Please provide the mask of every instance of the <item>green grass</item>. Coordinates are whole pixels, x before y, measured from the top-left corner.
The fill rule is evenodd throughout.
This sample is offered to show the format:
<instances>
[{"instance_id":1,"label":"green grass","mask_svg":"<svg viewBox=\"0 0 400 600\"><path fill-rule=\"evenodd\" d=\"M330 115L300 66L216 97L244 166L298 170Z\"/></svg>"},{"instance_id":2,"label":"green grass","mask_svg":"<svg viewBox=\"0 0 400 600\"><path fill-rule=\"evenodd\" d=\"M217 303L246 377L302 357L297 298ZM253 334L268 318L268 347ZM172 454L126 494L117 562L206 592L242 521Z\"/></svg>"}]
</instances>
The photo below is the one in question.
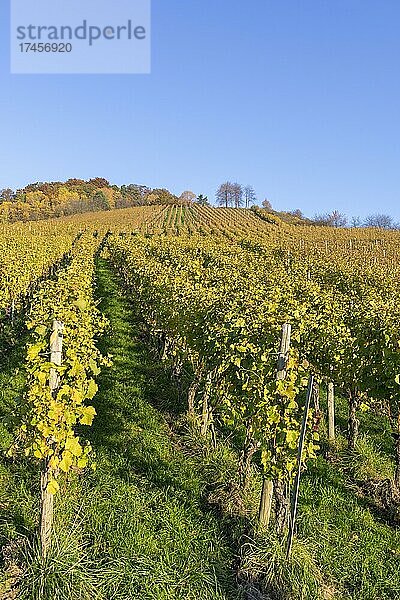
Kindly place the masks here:
<instances>
[{"instance_id":1,"label":"green grass","mask_svg":"<svg viewBox=\"0 0 400 600\"><path fill-rule=\"evenodd\" d=\"M285 559L285 541L277 540L272 532L247 541L242 550L241 573L245 579L258 582L262 589L275 600L311 600L335 598L341 600L397 600L400 596L400 531L386 522L387 515L376 506L371 498L361 493L348 476L338 465L327 462L322 456L302 477L296 537L290 562Z\"/></svg>"},{"instance_id":2,"label":"green grass","mask_svg":"<svg viewBox=\"0 0 400 600\"><path fill-rule=\"evenodd\" d=\"M0 598L3 600L3 595L14 583L19 570L15 562L15 557L23 541L30 540L36 521L38 506L37 498L39 491L39 483L31 466L25 461L14 462L4 456L13 441L12 433L18 424L25 381L25 374L24 370L26 333L19 328L19 334L14 337L19 340L17 344L10 343L7 347L7 352L2 354L0 365ZM10 597L4 595L5 600Z\"/></svg>"},{"instance_id":3,"label":"green grass","mask_svg":"<svg viewBox=\"0 0 400 600\"><path fill-rule=\"evenodd\" d=\"M348 452L344 436L347 424L347 402L340 396L336 399L338 434L336 447L328 452L328 461L324 456L329 448L325 439L322 445L321 454L304 475L301 482L297 528L297 542L293 549L293 559L288 565L284 560L284 544L278 542L273 535L268 535L249 544L245 549L242 568L248 576L257 577L274 598L289 600L313 600L317 598L333 598L343 600L394 600L400 598L400 533L398 529L399 519L395 505L385 506L380 493L386 491L394 472L393 447L387 420L372 410L361 414L361 434L354 451ZM321 402L322 408L326 411L326 399L323 395Z\"/></svg>"}]
</instances>

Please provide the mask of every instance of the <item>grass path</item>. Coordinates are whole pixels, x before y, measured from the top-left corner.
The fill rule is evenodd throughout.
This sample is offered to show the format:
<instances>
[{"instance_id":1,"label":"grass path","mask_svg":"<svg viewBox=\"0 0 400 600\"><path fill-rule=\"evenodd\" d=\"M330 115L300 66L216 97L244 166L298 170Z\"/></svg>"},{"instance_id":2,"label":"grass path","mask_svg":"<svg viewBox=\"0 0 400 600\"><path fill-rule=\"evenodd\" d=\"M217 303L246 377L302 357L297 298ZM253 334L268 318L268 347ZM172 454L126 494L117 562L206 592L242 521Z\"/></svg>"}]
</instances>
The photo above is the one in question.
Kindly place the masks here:
<instances>
[{"instance_id":1,"label":"grass path","mask_svg":"<svg viewBox=\"0 0 400 600\"><path fill-rule=\"evenodd\" d=\"M160 402L160 395L171 393L160 365L155 364L138 336L133 310L105 261L99 261L98 278L98 294L102 298L100 307L110 322L110 330L102 343L104 351L113 355L113 366L101 376L95 405L98 415L89 435L97 454L98 467L95 473L81 483L83 496L82 526L90 540L90 557L98 564L105 564L104 574L100 572L102 597L125 600L132 599L198 600L238 598L232 567L234 558L217 516L203 508L202 496L206 482L202 481L195 464L175 447L168 433L168 426L162 415L151 404Z\"/></svg>"}]
</instances>

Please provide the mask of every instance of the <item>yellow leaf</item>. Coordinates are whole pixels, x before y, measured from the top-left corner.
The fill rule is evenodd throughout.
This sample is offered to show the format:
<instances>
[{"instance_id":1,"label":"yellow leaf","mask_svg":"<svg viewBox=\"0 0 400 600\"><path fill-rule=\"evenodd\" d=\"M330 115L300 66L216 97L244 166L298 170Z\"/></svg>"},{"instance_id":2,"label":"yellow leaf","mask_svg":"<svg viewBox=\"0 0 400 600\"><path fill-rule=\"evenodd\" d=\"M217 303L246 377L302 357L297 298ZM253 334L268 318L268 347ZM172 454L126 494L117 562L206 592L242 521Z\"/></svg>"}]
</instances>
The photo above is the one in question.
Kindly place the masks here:
<instances>
[{"instance_id":1,"label":"yellow leaf","mask_svg":"<svg viewBox=\"0 0 400 600\"><path fill-rule=\"evenodd\" d=\"M83 299L80 299L75 302L75 306L80 310L83 311L87 306L87 301Z\"/></svg>"},{"instance_id":2,"label":"yellow leaf","mask_svg":"<svg viewBox=\"0 0 400 600\"><path fill-rule=\"evenodd\" d=\"M73 463L73 457L70 451L67 450L63 452L62 459L59 464L59 468L64 472L68 472Z\"/></svg>"},{"instance_id":3,"label":"yellow leaf","mask_svg":"<svg viewBox=\"0 0 400 600\"><path fill-rule=\"evenodd\" d=\"M94 407L90 406L83 408L82 413L83 413L81 419L80 417L80 422L82 425L86 425L91 426L95 415L96 415L96 411Z\"/></svg>"},{"instance_id":4,"label":"yellow leaf","mask_svg":"<svg viewBox=\"0 0 400 600\"><path fill-rule=\"evenodd\" d=\"M43 337L46 335L47 329L45 325L40 325L36 327L35 331L39 336Z\"/></svg>"},{"instance_id":5,"label":"yellow leaf","mask_svg":"<svg viewBox=\"0 0 400 600\"><path fill-rule=\"evenodd\" d=\"M42 345L40 344L35 344L37 345L33 345L29 346L27 353L28 359L31 360L35 359L39 354L42 349Z\"/></svg>"},{"instance_id":6,"label":"yellow leaf","mask_svg":"<svg viewBox=\"0 0 400 600\"><path fill-rule=\"evenodd\" d=\"M58 482L54 479L52 479L48 484L47 486L47 490L50 494L54 495L55 494L60 490Z\"/></svg>"},{"instance_id":7,"label":"yellow leaf","mask_svg":"<svg viewBox=\"0 0 400 600\"><path fill-rule=\"evenodd\" d=\"M71 437L67 439L65 446L65 450L70 450L71 454L77 457L81 456L82 452L82 448L80 444L79 443L79 439L75 437Z\"/></svg>"},{"instance_id":8,"label":"yellow leaf","mask_svg":"<svg viewBox=\"0 0 400 600\"><path fill-rule=\"evenodd\" d=\"M88 457L86 456L82 456L82 457L78 459L77 464L78 468L85 468L87 465L88 461Z\"/></svg>"},{"instance_id":9,"label":"yellow leaf","mask_svg":"<svg viewBox=\"0 0 400 600\"><path fill-rule=\"evenodd\" d=\"M98 390L98 386L97 385L93 379L92 378L89 382L88 389L87 388L86 398L91 399L94 397Z\"/></svg>"}]
</instances>

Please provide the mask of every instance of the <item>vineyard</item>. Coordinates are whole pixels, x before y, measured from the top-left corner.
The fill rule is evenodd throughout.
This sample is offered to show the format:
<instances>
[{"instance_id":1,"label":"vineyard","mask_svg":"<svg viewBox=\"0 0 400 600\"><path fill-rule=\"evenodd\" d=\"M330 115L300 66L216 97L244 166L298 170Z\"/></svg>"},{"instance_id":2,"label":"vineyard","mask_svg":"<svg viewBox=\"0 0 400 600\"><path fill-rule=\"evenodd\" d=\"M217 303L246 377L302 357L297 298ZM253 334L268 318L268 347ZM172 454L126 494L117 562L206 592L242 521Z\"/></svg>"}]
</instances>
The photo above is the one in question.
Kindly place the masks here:
<instances>
[{"instance_id":1,"label":"vineyard","mask_svg":"<svg viewBox=\"0 0 400 600\"><path fill-rule=\"evenodd\" d=\"M32 223L3 225L0 229L0 443L0 543L2 548L0 600L151 600L262 600L386 600L400 598L400 233L377 229L338 229L285 221L263 210L171 205L129 208Z\"/></svg>"}]
</instances>

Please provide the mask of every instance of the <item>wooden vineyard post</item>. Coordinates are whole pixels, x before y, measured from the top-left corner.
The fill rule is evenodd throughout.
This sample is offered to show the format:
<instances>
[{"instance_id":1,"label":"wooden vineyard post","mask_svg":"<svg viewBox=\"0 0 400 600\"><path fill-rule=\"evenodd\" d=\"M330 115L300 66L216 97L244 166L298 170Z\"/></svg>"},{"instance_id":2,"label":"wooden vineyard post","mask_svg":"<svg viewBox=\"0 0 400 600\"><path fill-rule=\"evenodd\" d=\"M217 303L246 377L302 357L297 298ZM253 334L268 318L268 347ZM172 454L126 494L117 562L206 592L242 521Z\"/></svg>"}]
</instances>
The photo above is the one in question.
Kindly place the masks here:
<instances>
[{"instance_id":1,"label":"wooden vineyard post","mask_svg":"<svg viewBox=\"0 0 400 600\"><path fill-rule=\"evenodd\" d=\"M289 558L291 552L295 528L295 524L297 512L299 489L301 473L302 459L302 455L306 433L309 409L314 383L314 378L312 374L309 379L303 416L302 427L299 441L297 463L297 471L291 505L291 514L287 547L287 558Z\"/></svg>"},{"instance_id":2,"label":"wooden vineyard post","mask_svg":"<svg viewBox=\"0 0 400 600\"><path fill-rule=\"evenodd\" d=\"M282 336L280 349L278 357L277 370L277 374L276 379L281 380L285 379L286 375L286 366L287 364L290 345L291 331L291 324L284 324L282 328Z\"/></svg>"},{"instance_id":3,"label":"wooden vineyard post","mask_svg":"<svg viewBox=\"0 0 400 600\"><path fill-rule=\"evenodd\" d=\"M264 477L263 481L259 511L259 527L262 529L268 529L271 511L273 492L273 482ZM291 329L291 325L286 323L282 327L282 335L280 349L278 357L276 379L281 380L285 379L286 373L286 368L290 347Z\"/></svg>"},{"instance_id":4,"label":"wooden vineyard post","mask_svg":"<svg viewBox=\"0 0 400 600\"><path fill-rule=\"evenodd\" d=\"M312 392L312 401L314 406L315 412L315 416L318 418L320 414L320 386L319 382L315 377L314 380Z\"/></svg>"},{"instance_id":5,"label":"wooden vineyard post","mask_svg":"<svg viewBox=\"0 0 400 600\"><path fill-rule=\"evenodd\" d=\"M50 362L57 366L61 366L62 362L63 329L63 325L60 321L54 320L53 323L53 329L52 334L50 340ZM58 388L59 384L59 374L57 370L51 367L50 372L49 384L50 388L53 395L55 394Z\"/></svg>"},{"instance_id":6,"label":"wooden vineyard post","mask_svg":"<svg viewBox=\"0 0 400 600\"><path fill-rule=\"evenodd\" d=\"M205 436L207 434L209 425L211 421L211 417L210 410L209 401L212 384L212 373L208 373L206 379L205 387L203 395L202 411L201 428L201 436Z\"/></svg>"},{"instance_id":7,"label":"wooden vineyard post","mask_svg":"<svg viewBox=\"0 0 400 600\"><path fill-rule=\"evenodd\" d=\"M15 313L15 302L14 298L13 298L11 306L11 321L12 325L14 325Z\"/></svg>"},{"instance_id":8,"label":"wooden vineyard post","mask_svg":"<svg viewBox=\"0 0 400 600\"><path fill-rule=\"evenodd\" d=\"M334 386L333 382L329 382L328 385L327 392L328 414L328 441L335 441L335 417L334 394Z\"/></svg>"},{"instance_id":9,"label":"wooden vineyard post","mask_svg":"<svg viewBox=\"0 0 400 600\"><path fill-rule=\"evenodd\" d=\"M50 546L53 518L54 495L48 491L48 484L52 478L52 470L49 466L49 461L47 460L41 474L41 509L40 534L42 557L46 558L48 550ZM50 340L50 362L57 366L61 366L62 360L63 325L60 321L54 320L52 334ZM52 395L56 394L59 384L59 374L55 368L50 369L49 385Z\"/></svg>"},{"instance_id":10,"label":"wooden vineyard post","mask_svg":"<svg viewBox=\"0 0 400 600\"><path fill-rule=\"evenodd\" d=\"M264 477L263 482L260 502L259 513L259 525L262 530L264 530L268 528L270 520L272 504L273 492L273 481L269 480Z\"/></svg>"},{"instance_id":11,"label":"wooden vineyard post","mask_svg":"<svg viewBox=\"0 0 400 600\"><path fill-rule=\"evenodd\" d=\"M53 496L47 489L48 484L51 479L50 474L50 470L47 459L41 474L41 510L40 533L42 556L45 560L50 545L53 517L53 508L54 500Z\"/></svg>"}]
</instances>

